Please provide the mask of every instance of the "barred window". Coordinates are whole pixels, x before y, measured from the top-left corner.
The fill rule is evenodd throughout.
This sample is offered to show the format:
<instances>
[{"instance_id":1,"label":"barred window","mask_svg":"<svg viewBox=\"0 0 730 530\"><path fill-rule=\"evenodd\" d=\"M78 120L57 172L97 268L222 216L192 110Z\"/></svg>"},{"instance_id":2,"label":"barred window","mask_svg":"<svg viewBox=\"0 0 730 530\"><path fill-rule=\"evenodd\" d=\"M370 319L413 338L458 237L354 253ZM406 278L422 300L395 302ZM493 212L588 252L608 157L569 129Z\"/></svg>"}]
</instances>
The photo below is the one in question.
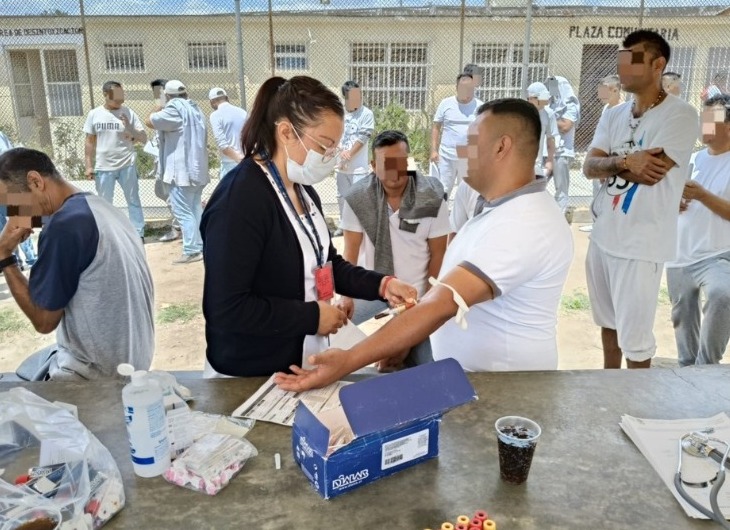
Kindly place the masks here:
<instances>
[{"instance_id":1,"label":"barred window","mask_svg":"<svg viewBox=\"0 0 730 530\"><path fill-rule=\"evenodd\" d=\"M305 44L276 44L274 53L276 66L276 70L309 70L309 64L306 46Z\"/></svg>"},{"instance_id":2,"label":"barred window","mask_svg":"<svg viewBox=\"0 0 730 530\"><path fill-rule=\"evenodd\" d=\"M481 87L477 87L477 96L484 101L506 97L522 97L522 77L524 44L474 43L472 50L472 62L485 68L485 72ZM549 52L550 48L549 44L531 44L529 49L527 80L528 84L537 81L543 82L548 76Z\"/></svg>"},{"instance_id":3,"label":"barred window","mask_svg":"<svg viewBox=\"0 0 730 530\"><path fill-rule=\"evenodd\" d=\"M82 101L76 52L72 50L44 50L43 55L46 74L46 85L51 117L76 116L82 116Z\"/></svg>"},{"instance_id":4,"label":"barred window","mask_svg":"<svg viewBox=\"0 0 730 530\"><path fill-rule=\"evenodd\" d=\"M187 44L188 56L188 70L192 72L228 71L227 43L223 42L190 42Z\"/></svg>"},{"instance_id":5,"label":"barred window","mask_svg":"<svg viewBox=\"0 0 730 530\"><path fill-rule=\"evenodd\" d=\"M111 43L104 44L106 67L106 71L111 73L144 72L145 68L144 56L142 43Z\"/></svg>"},{"instance_id":6,"label":"barred window","mask_svg":"<svg viewBox=\"0 0 730 530\"><path fill-rule=\"evenodd\" d=\"M15 99L18 117L33 117L35 114L35 108L33 98L30 71L26 52L20 51L10 51L9 55L15 93Z\"/></svg>"},{"instance_id":7,"label":"barred window","mask_svg":"<svg viewBox=\"0 0 730 530\"><path fill-rule=\"evenodd\" d=\"M730 47L710 47L708 57L706 77L706 83L709 84L713 83L716 75L722 73L727 73L730 69Z\"/></svg>"},{"instance_id":8,"label":"barred window","mask_svg":"<svg viewBox=\"0 0 730 530\"><path fill-rule=\"evenodd\" d=\"M688 93L693 84L694 61L695 53L695 47L672 47L670 60L666 68L666 71L680 74L681 78L682 90L679 97L689 101L692 94Z\"/></svg>"},{"instance_id":9,"label":"barred window","mask_svg":"<svg viewBox=\"0 0 730 530\"><path fill-rule=\"evenodd\" d=\"M372 107L386 107L391 100L409 110L420 110L426 108L430 67L428 59L428 43L353 43L350 47L350 79L357 81L362 88L364 100Z\"/></svg>"}]
</instances>

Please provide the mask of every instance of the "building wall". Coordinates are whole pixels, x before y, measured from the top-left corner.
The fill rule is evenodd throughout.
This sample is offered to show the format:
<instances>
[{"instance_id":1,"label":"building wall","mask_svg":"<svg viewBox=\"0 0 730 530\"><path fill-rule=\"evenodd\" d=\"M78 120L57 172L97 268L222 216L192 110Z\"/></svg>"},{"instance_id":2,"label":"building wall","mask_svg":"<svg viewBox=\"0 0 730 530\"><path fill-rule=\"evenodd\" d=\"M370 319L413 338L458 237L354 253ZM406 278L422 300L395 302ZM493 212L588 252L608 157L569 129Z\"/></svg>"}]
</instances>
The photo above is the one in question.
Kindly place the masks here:
<instances>
[{"instance_id":1,"label":"building wall","mask_svg":"<svg viewBox=\"0 0 730 530\"><path fill-rule=\"evenodd\" d=\"M149 82L155 78L179 78L188 86L192 98L198 101L206 112L210 111L205 101L208 89L214 86L224 86L234 102L240 101L235 20L233 16L202 17L87 17L89 56L95 104L102 103L101 84L108 79L120 81L125 87L129 105L142 116L153 106ZM425 110L431 113L440 99L452 94L456 74L460 71L459 48L460 31L458 18L292 17L276 16L274 20L274 41L278 44L303 44L306 48L308 69L279 72L285 76L304 74L314 76L335 90L350 76L350 46L354 43L421 43L427 45ZM9 50L74 49L76 54L84 115L91 107L81 34L44 34L35 30L58 28L80 28L80 20L74 17L0 18L0 111L0 126L19 127L9 61ZM530 42L550 49L546 73L568 77L578 94L580 90L583 50L585 45L620 45L623 35L638 25L635 20L605 17L541 18L533 18ZM673 47L694 48L694 62L686 89L690 103L699 104L699 95L712 72L707 63L711 47L730 47L730 16L701 18L645 19L643 26L664 29ZM268 18L263 16L243 17L244 63L248 107L252 103L257 87L270 75ZM463 63L471 62L473 45L509 44L512 53L523 43L525 31L525 19L467 18L465 22ZM225 42L228 66L215 72L193 71L188 68L187 47L189 42ZM104 44L142 43L145 67L143 72L107 72ZM72 122L80 127L83 117L68 117L58 121ZM608 69L613 59L610 55L603 58ZM22 34L30 28L34 34Z\"/></svg>"}]
</instances>

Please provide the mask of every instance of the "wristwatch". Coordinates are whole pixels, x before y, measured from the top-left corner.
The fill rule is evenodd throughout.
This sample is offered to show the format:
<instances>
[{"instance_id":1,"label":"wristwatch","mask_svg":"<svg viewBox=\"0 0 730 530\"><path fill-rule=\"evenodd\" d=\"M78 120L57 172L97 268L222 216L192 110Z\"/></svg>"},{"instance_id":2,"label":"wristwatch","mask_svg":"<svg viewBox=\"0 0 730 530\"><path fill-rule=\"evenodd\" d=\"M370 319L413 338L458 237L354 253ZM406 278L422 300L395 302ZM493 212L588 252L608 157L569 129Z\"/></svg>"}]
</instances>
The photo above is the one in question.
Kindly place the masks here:
<instances>
[{"instance_id":1,"label":"wristwatch","mask_svg":"<svg viewBox=\"0 0 730 530\"><path fill-rule=\"evenodd\" d=\"M4 269L9 266L15 265L19 262L17 258L14 254L4 259L0 260L0 272Z\"/></svg>"}]
</instances>

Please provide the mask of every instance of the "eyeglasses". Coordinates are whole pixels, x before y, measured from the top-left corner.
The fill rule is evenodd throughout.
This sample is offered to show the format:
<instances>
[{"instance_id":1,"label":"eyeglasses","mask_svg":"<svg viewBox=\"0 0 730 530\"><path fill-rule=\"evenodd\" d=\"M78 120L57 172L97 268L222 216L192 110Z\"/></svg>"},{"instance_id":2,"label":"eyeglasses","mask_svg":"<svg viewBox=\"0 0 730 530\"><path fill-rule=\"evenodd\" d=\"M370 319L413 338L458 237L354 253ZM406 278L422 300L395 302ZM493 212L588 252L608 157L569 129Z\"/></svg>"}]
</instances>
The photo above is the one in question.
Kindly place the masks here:
<instances>
[{"instance_id":1,"label":"eyeglasses","mask_svg":"<svg viewBox=\"0 0 730 530\"><path fill-rule=\"evenodd\" d=\"M332 159L337 158L342 151L342 148L338 146L328 147L323 144L316 139L312 136L302 131L301 135L302 134L306 136L314 142L321 148L323 152L322 157L322 163L326 163L331 161ZM301 142L301 137L296 129L294 130Z\"/></svg>"}]
</instances>

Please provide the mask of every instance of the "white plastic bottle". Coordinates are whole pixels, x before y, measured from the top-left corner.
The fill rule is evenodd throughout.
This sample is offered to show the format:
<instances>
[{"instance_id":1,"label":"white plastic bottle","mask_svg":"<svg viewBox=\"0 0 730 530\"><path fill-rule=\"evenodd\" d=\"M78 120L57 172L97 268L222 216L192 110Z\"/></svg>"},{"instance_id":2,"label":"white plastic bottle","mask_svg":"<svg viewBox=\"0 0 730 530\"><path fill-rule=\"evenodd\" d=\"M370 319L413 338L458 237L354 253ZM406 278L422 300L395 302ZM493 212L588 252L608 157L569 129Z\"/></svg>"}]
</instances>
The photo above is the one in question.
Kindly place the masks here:
<instances>
[{"instance_id":1,"label":"white plastic bottle","mask_svg":"<svg viewBox=\"0 0 730 530\"><path fill-rule=\"evenodd\" d=\"M126 424L129 437L134 472L141 477L155 477L163 473L171 465L170 446L168 438L166 418L162 392L157 382L149 379L146 371L134 371L131 375L131 382L123 388L122 395ZM121 375L129 375L128 365L123 368L121 364L118 370Z\"/></svg>"}]
</instances>

